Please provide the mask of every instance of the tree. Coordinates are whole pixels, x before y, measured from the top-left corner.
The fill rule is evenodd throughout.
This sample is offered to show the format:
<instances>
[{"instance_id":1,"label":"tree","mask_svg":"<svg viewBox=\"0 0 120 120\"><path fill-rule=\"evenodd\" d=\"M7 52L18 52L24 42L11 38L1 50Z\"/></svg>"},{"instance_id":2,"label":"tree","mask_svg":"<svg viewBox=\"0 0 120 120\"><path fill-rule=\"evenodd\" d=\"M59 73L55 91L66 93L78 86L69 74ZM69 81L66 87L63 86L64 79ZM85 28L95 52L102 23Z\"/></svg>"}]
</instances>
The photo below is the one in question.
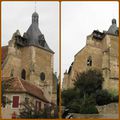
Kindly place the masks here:
<instances>
[{"instance_id":1,"label":"tree","mask_svg":"<svg viewBox=\"0 0 120 120\"><path fill-rule=\"evenodd\" d=\"M85 72L83 72L79 74L78 73L76 79L74 80L75 82L74 81L75 88L79 89L84 95L84 98L86 94L90 95L95 93L97 90L101 90L102 88L102 84L104 80L104 79L101 72L97 70L93 70L91 69Z\"/></svg>"},{"instance_id":2,"label":"tree","mask_svg":"<svg viewBox=\"0 0 120 120\"><path fill-rule=\"evenodd\" d=\"M102 86L104 79L101 72L97 70L93 70L91 69L87 71L79 74L77 74L77 76L74 80L74 88L66 90L65 89L62 93L62 99L63 105L69 109L70 109L70 112L72 112L84 114L93 114L93 113L97 114L98 112L96 105L104 105L113 102L118 102L118 96L114 96L110 94L107 90L103 90L102 87Z\"/></svg>"},{"instance_id":3,"label":"tree","mask_svg":"<svg viewBox=\"0 0 120 120\"><path fill-rule=\"evenodd\" d=\"M76 78L73 80L75 81L74 84L74 88L72 89L64 90L62 93L62 99L63 105L70 109L71 112L79 113L83 114L87 114L98 113L97 109L95 105L96 105L96 98L95 100L96 91L101 90L102 90L102 84L104 80L104 78L102 76L101 72L97 70L90 70L92 69L88 70L88 71L77 74Z\"/></svg>"}]
</instances>

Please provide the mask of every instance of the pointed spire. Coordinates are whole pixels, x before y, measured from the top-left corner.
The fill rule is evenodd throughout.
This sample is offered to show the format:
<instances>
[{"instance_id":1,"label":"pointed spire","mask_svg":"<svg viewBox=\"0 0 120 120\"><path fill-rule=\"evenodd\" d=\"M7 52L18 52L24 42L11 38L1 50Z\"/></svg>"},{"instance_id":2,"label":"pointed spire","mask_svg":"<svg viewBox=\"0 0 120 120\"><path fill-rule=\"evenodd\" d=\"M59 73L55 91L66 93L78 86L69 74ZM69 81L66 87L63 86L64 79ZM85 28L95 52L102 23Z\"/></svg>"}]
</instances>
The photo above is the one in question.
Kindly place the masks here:
<instances>
[{"instance_id":1,"label":"pointed spire","mask_svg":"<svg viewBox=\"0 0 120 120\"><path fill-rule=\"evenodd\" d=\"M50 52L54 53L49 47L46 42L44 36L41 32L39 28L39 24L38 26L39 20L39 16L37 12L35 11L32 15L32 23L28 29L26 33L24 33L23 37L27 39L28 41L27 45L28 44L29 45L33 45L39 47L41 47L49 51Z\"/></svg>"}]
</instances>

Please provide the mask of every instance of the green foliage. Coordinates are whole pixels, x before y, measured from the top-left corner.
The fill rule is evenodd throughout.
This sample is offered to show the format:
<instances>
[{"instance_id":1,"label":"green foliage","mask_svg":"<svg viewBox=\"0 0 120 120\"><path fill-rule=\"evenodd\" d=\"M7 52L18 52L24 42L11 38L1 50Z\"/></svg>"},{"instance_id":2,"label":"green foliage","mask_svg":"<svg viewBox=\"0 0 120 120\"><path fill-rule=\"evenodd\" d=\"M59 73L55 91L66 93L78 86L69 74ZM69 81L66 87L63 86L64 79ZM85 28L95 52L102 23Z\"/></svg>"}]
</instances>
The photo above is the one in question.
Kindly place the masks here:
<instances>
[{"instance_id":1,"label":"green foliage","mask_svg":"<svg viewBox=\"0 0 120 120\"><path fill-rule=\"evenodd\" d=\"M85 101L81 103L83 104L81 104L79 113L84 114L97 114L98 112L97 108L95 106L96 102L93 95L86 95L83 100Z\"/></svg>"},{"instance_id":2,"label":"green foliage","mask_svg":"<svg viewBox=\"0 0 120 120\"><path fill-rule=\"evenodd\" d=\"M111 101L112 97L111 94L106 90L99 90L101 91L97 91L96 94L96 102L98 105L102 105L109 104L112 100Z\"/></svg>"},{"instance_id":3,"label":"green foliage","mask_svg":"<svg viewBox=\"0 0 120 120\"><path fill-rule=\"evenodd\" d=\"M81 94L80 95L80 91L79 90L71 89L67 89L69 90L64 90L62 93L62 105L67 106L71 101L75 99L79 99Z\"/></svg>"},{"instance_id":4,"label":"green foliage","mask_svg":"<svg viewBox=\"0 0 120 120\"><path fill-rule=\"evenodd\" d=\"M86 95L85 100L84 98L78 99L74 99L70 102L69 103L66 107L70 109L68 110L73 113L89 114L97 114L98 112L97 108L95 106L95 100L93 96Z\"/></svg>"},{"instance_id":5,"label":"green foliage","mask_svg":"<svg viewBox=\"0 0 120 120\"><path fill-rule=\"evenodd\" d=\"M119 101L119 97L116 95L114 95L109 92L107 91L109 90L104 90L106 89L98 91L97 91L95 95L96 95L96 101L97 105L104 105L114 102L118 102Z\"/></svg>"},{"instance_id":6,"label":"green foliage","mask_svg":"<svg viewBox=\"0 0 120 120\"><path fill-rule=\"evenodd\" d=\"M25 102L27 101L23 102L20 104L21 106L19 118L25 118L29 119L34 118L54 118L58 116L51 115L52 108L50 107L48 107L43 110L42 109L38 111L36 110L36 106L31 102L27 102L29 101Z\"/></svg>"},{"instance_id":7,"label":"green foliage","mask_svg":"<svg viewBox=\"0 0 120 120\"><path fill-rule=\"evenodd\" d=\"M70 103L69 101L69 105L68 103L66 107L70 109L68 110L72 113L79 113L80 109L80 106L82 102L82 99L73 99Z\"/></svg>"},{"instance_id":8,"label":"green foliage","mask_svg":"<svg viewBox=\"0 0 120 120\"><path fill-rule=\"evenodd\" d=\"M86 108L86 105L81 105L80 109L80 113L83 114L98 114L98 111L96 107L94 106L96 105L91 105L89 104Z\"/></svg>"},{"instance_id":9,"label":"green foliage","mask_svg":"<svg viewBox=\"0 0 120 120\"><path fill-rule=\"evenodd\" d=\"M72 89L64 90L62 93L62 101L64 106L70 109L70 112L72 112L84 114L97 114L98 112L96 105L103 105L111 103L109 102L114 102L118 101L118 97L111 94L106 90L102 90L102 86L104 79L102 76L101 72L97 70L88 70L88 71L78 74L75 80L74 85L75 87Z\"/></svg>"},{"instance_id":10,"label":"green foliage","mask_svg":"<svg viewBox=\"0 0 120 120\"><path fill-rule=\"evenodd\" d=\"M83 72L77 75L76 79L73 81L75 81L74 86L75 84L75 88L77 88L81 91L85 93L89 94L93 93L92 94L96 92L97 90L101 90L102 88L102 84L104 80L104 78L102 76L101 72L96 70L90 70L92 69L89 70L85 72Z\"/></svg>"}]
</instances>

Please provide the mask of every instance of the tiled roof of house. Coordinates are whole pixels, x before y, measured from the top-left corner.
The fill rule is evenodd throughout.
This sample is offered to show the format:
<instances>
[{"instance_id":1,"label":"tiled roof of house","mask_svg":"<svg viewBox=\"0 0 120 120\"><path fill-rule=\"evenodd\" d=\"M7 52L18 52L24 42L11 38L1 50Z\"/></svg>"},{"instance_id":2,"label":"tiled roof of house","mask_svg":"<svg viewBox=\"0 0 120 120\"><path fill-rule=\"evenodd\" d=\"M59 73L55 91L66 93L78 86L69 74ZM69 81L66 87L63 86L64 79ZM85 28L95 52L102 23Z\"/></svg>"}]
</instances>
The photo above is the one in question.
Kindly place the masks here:
<instances>
[{"instance_id":1,"label":"tiled roof of house","mask_svg":"<svg viewBox=\"0 0 120 120\"><path fill-rule=\"evenodd\" d=\"M26 91L30 94L37 97L42 100L46 102L48 102L48 101L45 97L42 90L36 86L24 80L21 80L21 82Z\"/></svg>"},{"instance_id":2,"label":"tiled roof of house","mask_svg":"<svg viewBox=\"0 0 120 120\"><path fill-rule=\"evenodd\" d=\"M8 46L2 46L2 58L1 63L3 64L4 61L7 56L8 50Z\"/></svg>"},{"instance_id":3,"label":"tiled roof of house","mask_svg":"<svg viewBox=\"0 0 120 120\"><path fill-rule=\"evenodd\" d=\"M41 100L45 102L49 102L45 97L41 89L36 86L32 84L27 81L18 79L17 77L14 78L4 77L1 79L3 80L10 83L11 85L7 90L6 88L6 92L24 92L29 94L35 97L36 97Z\"/></svg>"}]
</instances>

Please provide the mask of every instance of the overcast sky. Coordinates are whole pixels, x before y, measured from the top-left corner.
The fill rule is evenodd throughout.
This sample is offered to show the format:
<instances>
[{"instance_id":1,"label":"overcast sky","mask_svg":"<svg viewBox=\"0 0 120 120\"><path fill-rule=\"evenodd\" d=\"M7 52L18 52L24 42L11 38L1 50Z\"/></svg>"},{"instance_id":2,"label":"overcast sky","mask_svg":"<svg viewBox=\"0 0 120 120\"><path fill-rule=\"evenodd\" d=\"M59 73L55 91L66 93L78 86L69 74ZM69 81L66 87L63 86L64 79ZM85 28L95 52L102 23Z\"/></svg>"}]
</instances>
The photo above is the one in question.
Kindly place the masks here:
<instances>
[{"instance_id":1,"label":"overcast sky","mask_svg":"<svg viewBox=\"0 0 120 120\"><path fill-rule=\"evenodd\" d=\"M61 31L62 37L61 35L62 41L62 76L66 69L67 69L68 71L69 67L74 60L74 55L81 49L85 46L86 42L86 36L91 34L93 31L94 30L98 30L102 32L104 30L108 30L111 24L111 21L114 17L117 21L117 26L118 24L118 8L119 10L118 2L62 2L62 10L61 15L62 13L61 19L62 17L61 25L62 33Z\"/></svg>"},{"instance_id":2,"label":"overcast sky","mask_svg":"<svg viewBox=\"0 0 120 120\"><path fill-rule=\"evenodd\" d=\"M35 2L2 2L2 46L5 45L7 45L9 40L11 39L14 32L15 32L18 28L21 34L22 36L24 32L26 32L29 27L31 23L31 18L32 14L35 10ZM57 72L59 71L58 64L58 52L59 46L58 48L59 38L59 2L37 2L36 5L36 11L39 15L39 27L42 33L44 34L45 38L46 41L51 49L55 52L54 59L54 71Z\"/></svg>"}]
</instances>

